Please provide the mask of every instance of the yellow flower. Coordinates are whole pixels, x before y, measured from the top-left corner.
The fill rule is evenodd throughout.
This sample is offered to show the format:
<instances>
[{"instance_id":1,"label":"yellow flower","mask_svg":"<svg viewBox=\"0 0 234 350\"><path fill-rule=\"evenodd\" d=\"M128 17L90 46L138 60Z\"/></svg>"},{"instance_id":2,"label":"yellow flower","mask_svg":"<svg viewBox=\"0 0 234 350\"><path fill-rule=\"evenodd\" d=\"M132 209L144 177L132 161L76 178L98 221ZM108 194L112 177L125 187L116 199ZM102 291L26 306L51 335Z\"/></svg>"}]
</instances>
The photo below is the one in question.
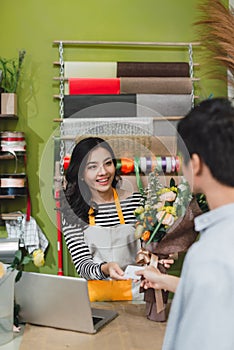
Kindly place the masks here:
<instances>
[{"instance_id":1,"label":"yellow flower","mask_svg":"<svg viewBox=\"0 0 234 350\"><path fill-rule=\"evenodd\" d=\"M171 214L175 217L176 215L176 208L172 206L166 206L164 210L168 213Z\"/></svg>"},{"instance_id":2,"label":"yellow flower","mask_svg":"<svg viewBox=\"0 0 234 350\"><path fill-rule=\"evenodd\" d=\"M176 187L173 186L169 188L167 187L160 189L157 193L158 195L173 191L173 192L177 192L178 191Z\"/></svg>"},{"instance_id":3,"label":"yellow flower","mask_svg":"<svg viewBox=\"0 0 234 350\"><path fill-rule=\"evenodd\" d=\"M148 204L146 204L144 209L146 210L144 211L150 211L151 210L151 206Z\"/></svg>"},{"instance_id":4,"label":"yellow flower","mask_svg":"<svg viewBox=\"0 0 234 350\"><path fill-rule=\"evenodd\" d=\"M0 278L2 278L6 273L6 267L1 261L0 263Z\"/></svg>"},{"instance_id":5,"label":"yellow flower","mask_svg":"<svg viewBox=\"0 0 234 350\"><path fill-rule=\"evenodd\" d=\"M42 267L45 263L44 256L44 252L40 249L36 249L38 250L34 250L32 255L33 259L33 262L36 267Z\"/></svg>"},{"instance_id":6,"label":"yellow flower","mask_svg":"<svg viewBox=\"0 0 234 350\"><path fill-rule=\"evenodd\" d=\"M158 212L166 212L173 215L175 218L176 216L176 208L172 206L163 206L159 208L158 207Z\"/></svg>"},{"instance_id":7,"label":"yellow flower","mask_svg":"<svg viewBox=\"0 0 234 350\"><path fill-rule=\"evenodd\" d=\"M144 212L144 207L143 206L139 206L139 207L135 209L134 213L135 215L139 215Z\"/></svg>"}]
</instances>

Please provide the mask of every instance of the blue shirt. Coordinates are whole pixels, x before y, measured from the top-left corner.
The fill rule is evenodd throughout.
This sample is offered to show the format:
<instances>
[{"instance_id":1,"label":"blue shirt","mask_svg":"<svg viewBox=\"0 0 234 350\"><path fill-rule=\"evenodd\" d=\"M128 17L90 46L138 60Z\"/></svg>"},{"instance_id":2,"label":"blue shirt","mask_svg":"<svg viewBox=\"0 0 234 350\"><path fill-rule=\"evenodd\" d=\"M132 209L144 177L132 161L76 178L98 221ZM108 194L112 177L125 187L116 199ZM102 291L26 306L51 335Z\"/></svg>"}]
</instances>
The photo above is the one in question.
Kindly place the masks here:
<instances>
[{"instance_id":1,"label":"blue shirt","mask_svg":"<svg viewBox=\"0 0 234 350\"><path fill-rule=\"evenodd\" d=\"M201 215L195 219L195 229L200 232L200 238L189 250L184 261L181 277L178 287L173 300L163 345L163 350L234 350L234 203L232 203L218 208Z\"/></svg>"}]
</instances>

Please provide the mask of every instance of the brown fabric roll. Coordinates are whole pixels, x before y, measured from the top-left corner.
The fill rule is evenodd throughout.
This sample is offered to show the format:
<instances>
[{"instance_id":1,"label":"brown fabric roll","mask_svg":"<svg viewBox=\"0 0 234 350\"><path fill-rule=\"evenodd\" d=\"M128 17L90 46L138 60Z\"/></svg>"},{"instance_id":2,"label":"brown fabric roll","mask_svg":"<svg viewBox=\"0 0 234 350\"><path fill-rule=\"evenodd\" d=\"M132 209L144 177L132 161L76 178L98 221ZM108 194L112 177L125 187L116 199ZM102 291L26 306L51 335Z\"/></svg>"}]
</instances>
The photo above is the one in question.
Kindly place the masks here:
<instances>
[{"instance_id":1,"label":"brown fabric roll","mask_svg":"<svg viewBox=\"0 0 234 350\"><path fill-rule=\"evenodd\" d=\"M167 77L163 78L153 77L145 78L141 77L136 78L132 77L128 78L128 77L124 78L120 78L120 93L123 94L182 94L191 94L192 90L192 81L190 78L172 77Z\"/></svg>"},{"instance_id":2,"label":"brown fabric roll","mask_svg":"<svg viewBox=\"0 0 234 350\"><path fill-rule=\"evenodd\" d=\"M117 77L189 77L189 64L186 62L117 62Z\"/></svg>"}]
</instances>

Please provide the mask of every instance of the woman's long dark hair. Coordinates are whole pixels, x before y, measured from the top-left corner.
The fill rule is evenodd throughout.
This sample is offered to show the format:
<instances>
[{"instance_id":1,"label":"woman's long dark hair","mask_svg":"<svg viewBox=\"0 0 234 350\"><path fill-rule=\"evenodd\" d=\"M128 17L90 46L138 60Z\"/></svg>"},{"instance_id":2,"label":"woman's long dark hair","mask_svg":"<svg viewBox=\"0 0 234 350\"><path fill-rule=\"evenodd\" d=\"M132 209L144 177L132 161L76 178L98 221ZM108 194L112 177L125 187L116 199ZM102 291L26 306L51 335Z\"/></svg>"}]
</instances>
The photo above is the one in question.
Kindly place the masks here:
<instances>
[{"instance_id":1,"label":"woman's long dark hair","mask_svg":"<svg viewBox=\"0 0 234 350\"><path fill-rule=\"evenodd\" d=\"M66 187L64 191L65 197L62 204L62 210L65 217L68 222L72 224L82 223L82 221L88 223L88 212L90 207L91 195L91 191L87 185L82 179L85 168L89 154L89 152L93 150L98 147L106 149L110 154L112 158L115 168L116 168L116 161L114 153L112 149L108 143L104 140L98 137L89 137L84 139L77 143L73 150L71 157L69 166L66 172ZM111 185L115 188L117 183L116 176L115 176Z\"/></svg>"}]
</instances>

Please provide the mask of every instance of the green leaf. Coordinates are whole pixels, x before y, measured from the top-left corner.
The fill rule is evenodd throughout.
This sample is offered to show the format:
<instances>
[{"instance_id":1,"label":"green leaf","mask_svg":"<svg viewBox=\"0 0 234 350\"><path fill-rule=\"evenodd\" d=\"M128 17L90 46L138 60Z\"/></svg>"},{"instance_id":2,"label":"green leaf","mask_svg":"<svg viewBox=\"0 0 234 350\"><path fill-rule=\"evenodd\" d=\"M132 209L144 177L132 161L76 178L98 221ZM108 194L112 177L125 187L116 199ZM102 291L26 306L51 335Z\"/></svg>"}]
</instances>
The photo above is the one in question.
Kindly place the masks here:
<instances>
[{"instance_id":1,"label":"green leaf","mask_svg":"<svg viewBox=\"0 0 234 350\"><path fill-rule=\"evenodd\" d=\"M171 178L170 181L170 187L175 187L175 182L174 178Z\"/></svg>"},{"instance_id":2,"label":"green leaf","mask_svg":"<svg viewBox=\"0 0 234 350\"><path fill-rule=\"evenodd\" d=\"M22 261L21 264L24 265L28 264L29 262L33 260L30 256L25 256Z\"/></svg>"},{"instance_id":3,"label":"green leaf","mask_svg":"<svg viewBox=\"0 0 234 350\"><path fill-rule=\"evenodd\" d=\"M20 264L22 257L22 252L23 251L20 250L16 251L14 259L12 263L12 267L16 267Z\"/></svg>"},{"instance_id":4,"label":"green leaf","mask_svg":"<svg viewBox=\"0 0 234 350\"><path fill-rule=\"evenodd\" d=\"M17 258L18 258L19 261L21 261L22 257L22 252L23 251L20 250L16 251L15 256Z\"/></svg>"},{"instance_id":5,"label":"green leaf","mask_svg":"<svg viewBox=\"0 0 234 350\"><path fill-rule=\"evenodd\" d=\"M22 270L18 271L17 276L16 274L15 282L18 282L20 279L22 275L22 271L20 271Z\"/></svg>"},{"instance_id":6,"label":"green leaf","mask_svg":"<svg viewBox=\"0 0 234 350\"><path fill-rule=\"evenodd\" d=\"M150 239L148 240L147 245L151 242L158 231L162 222L164 219L167 213L165 212L161 219L161 221L160 219L156 227L151 235Z\"/></svg>"}]
</instances>

